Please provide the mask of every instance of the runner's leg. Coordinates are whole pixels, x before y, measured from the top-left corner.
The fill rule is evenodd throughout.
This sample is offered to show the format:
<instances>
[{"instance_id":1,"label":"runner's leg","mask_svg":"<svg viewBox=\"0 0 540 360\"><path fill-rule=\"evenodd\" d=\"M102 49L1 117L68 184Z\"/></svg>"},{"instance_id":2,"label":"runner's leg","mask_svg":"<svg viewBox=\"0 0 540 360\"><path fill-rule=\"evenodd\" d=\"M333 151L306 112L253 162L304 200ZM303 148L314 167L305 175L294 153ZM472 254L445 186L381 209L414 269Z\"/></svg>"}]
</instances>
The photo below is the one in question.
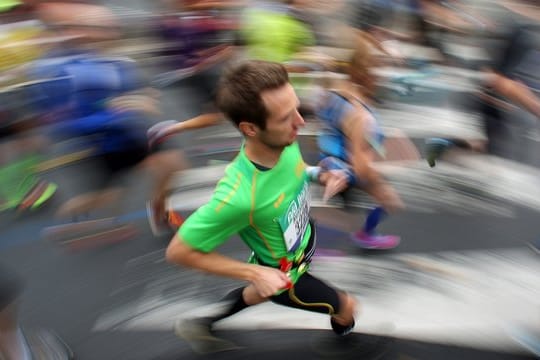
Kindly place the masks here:
<instances>
[{"instance_id":1,"label":"runner's leg","mask_svg":"<svg viewBox=\"0 0 540 360\"><path fill-rule=\"evenodd\" d=\"M332 328L337 335L347 335L355 326L354 316L358 302L353 297L346 293L335 289L324 282L308 273L304 273L299 279L294 286L278 295L273 296L269 299L275 303L286 306L330 315Z\"/></svg>"}]
</instances>

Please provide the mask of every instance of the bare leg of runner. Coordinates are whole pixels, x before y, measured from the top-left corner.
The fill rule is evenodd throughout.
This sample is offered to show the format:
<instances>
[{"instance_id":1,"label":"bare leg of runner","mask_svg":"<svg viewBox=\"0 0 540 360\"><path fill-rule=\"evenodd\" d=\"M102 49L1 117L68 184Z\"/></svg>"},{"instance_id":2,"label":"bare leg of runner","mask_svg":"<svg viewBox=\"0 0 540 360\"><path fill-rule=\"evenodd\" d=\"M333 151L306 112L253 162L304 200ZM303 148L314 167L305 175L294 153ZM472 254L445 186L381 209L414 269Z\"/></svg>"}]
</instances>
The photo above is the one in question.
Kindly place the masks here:
<instances>
[{"instance_id":1,"label":"bare leg of runner","mask_svg":"<svg viewBox=\"0 0 540 360\"><path fill-rule=\"evenodd\" d=\"M151 199L147 205L148 214L151 227L154 235L160 235L167 232L168 228L167 216L165 206L165 201L167 194L168 184L176 172L187 168L187 163L182 154L179 150L164 150L155 153L148 157L142 164L143 168L149 170L153 177L153 185Z\"/></svg>"}]
</instances>

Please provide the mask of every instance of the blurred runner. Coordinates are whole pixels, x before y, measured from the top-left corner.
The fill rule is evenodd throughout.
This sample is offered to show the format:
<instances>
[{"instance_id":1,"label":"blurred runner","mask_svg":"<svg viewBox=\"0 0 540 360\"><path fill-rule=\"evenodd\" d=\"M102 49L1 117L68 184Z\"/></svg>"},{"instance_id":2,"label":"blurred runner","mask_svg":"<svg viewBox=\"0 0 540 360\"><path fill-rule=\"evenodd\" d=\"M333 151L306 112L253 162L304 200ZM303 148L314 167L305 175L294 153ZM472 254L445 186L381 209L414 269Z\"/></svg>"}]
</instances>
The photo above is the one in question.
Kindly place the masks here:
<instances>
[{"instance_id":1,"label":"blurred runner","mask_svg":"<svg viewBox=\"0 0 540 360\"><path fill-rule=\"evenodd\" d=\"M37 79L44 78L57 80L42 83L31 89L41 108L54 121L55 133L65 139L78 139L80 147L93 149L93 157L104 171L101 182L96 184L92 192L77 196L65 203L58 211L58 215L75 217L101 207L119 203L123 188L118 182L118 176L139 169L146 169L153 177L151 199L148 203L149 218L153 232L157 235L169 230L164 205L166 184L174 172L183 168L183 160L179 150L156 149L150 151L147 144L146 131L150 127L152 118L159 114L158 92L148 87L134 61L129 59L105 57L99 53L99 43L104 40L117 38L120 25L115 17L105 7L85 4L45 3L38 8L40 16L51 29L61 34L68 33L76 37L72 47L53 53L35 64L29 71L30 76ZM106 229L112 223L112 231L125 227L127 233L133 232L128 225L113 219L103 219ZM71 229L86 229L97 225L94 221L72 224ZM62 229L54 228L46 236L53 237ZM98 239L103 234L97 233Z\"/></svg>"},{"instance_id":2,"label":"blurred runner","mask_svg":"<svg viewBox=\"0 0 540 360\"><path fill-rule=\"evenodd\" d=\"M165 40L165 44L158 54L164 59L164 64L167 69L174 69L160 74L153 79L153 85L157 87L164 87L187 78L204 74L213 68L218 67L233 56L233 50L236 40L238 27L237 14L243 1L213 1L194 0L190 1L165 1L161 3L165 6L158 18L156 26L158 36Z\"/></svg>"},{"instance_id":3,"label":"blurred runner","mask_svg":"<svg viewBox=\"0 0 540 360\"><path fill-rule=\"evenodd\" d=\"M372 101L377 80L372 72L374 60L369 50L369 44L363 38L359 38L348 69L349 81L341 82L335 90L326 91L315 97L312 104L315 115L322 121L323 127L318 139L321 156L320 166L327 171L338 169L346 171L348 175L348 187L358 187L367 192L380 205L370 211L361 230L351 235L355 244L365 249L390 249L396 247L400 241L399 236L377 234L375 230L386 214L401 210L404 206L398 194L383 178L373 166L375 159L409 160L417 158L416 149L405 137L394 139L390 154L385 152L385 146L393 142L386 139L376 119L376 113L372 105Z\"/></svg>"},{"instance_id":4,"label":"blurred runner","mask_svg":"<svg viewBox=\"0 0 540 360\"><path fill-rule=\"evenodd\" d=\"M44 28L42 24L34 18L30 9L30 4L14 1L0 3L0 10L5 10L0 15L1 22L0 29L0 46L2 53L0 60L0 211L15 210L20 213L29 210L34 210L38 208L53 196L56 191L56 185L45 180L38 174L38 166L44 158L43 153L47 146L47 139L35 130L42 125L36 113L32 111L31 102L25 91L28 86L20 68L42 55L50 44L43 38Z\"/></svg>"},{"instance_id":5,"label":"blurred runner","mask_svg":"<svg viewBox=\"0 0 540 360\"><path fill-rule=\"evenodd\" d=\"M491 67L484 70L485 78L479 97L480 111L487 140L474 142L453 138L432 138L427 140L426 153L426 158L430 166L434 167L438 159L449 150L456 148L485 152L501 156L508 156L503 147L503 143L508 140L508 130L512 125L523 128L528 131L537 126L536 120L540 115L540 79L538 75L540 68L540 26L538 22L540 18L538 7L534 5L528 6L526 1L503 1L502 3L510 12L506 18L510 21L508 35L501 46L499 52L491 51L492 57ZM522 160L527 158L527 149L526 148L518 159ZM523 137L519 142L523 142Z\"/></svg>"},{"instance_id":6,"label":"blurred runner","mask_svg":"<svg viewBox=\"0 0 540 360\"><path fill-rule=\"evenodd\" d=\"M263 2L258 2L255 6L247 8L242 17L243 21L241 31L246 46L247 56L252 59L257 59L271 61L282 62L281 63L292 60L293 56L308 47L315 45L315 38L309 24L298 17L295 11L295 6L298 1L267 1Z\"/></svg>"}]
</instances>

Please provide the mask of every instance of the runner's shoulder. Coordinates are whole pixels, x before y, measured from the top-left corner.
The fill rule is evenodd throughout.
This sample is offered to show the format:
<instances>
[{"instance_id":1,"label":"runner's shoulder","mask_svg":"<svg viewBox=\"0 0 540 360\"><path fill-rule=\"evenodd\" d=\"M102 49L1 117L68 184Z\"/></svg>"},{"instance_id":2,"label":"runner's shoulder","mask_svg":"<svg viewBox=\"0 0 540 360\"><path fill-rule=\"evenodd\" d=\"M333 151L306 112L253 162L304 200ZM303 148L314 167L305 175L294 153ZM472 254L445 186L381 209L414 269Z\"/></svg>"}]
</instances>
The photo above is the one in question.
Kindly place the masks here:
<instances>
[{"instance_id":1,"label":"runner's shoulder","mask_svg":"<svg viewBox=\"0 0 540 360\"><path fill-rule=\"evenodd\" d=\"M225 169L223 177L218 182L213 196L214 200L232 205L238 209L245 208L249 209L251 205L251 179L247 173L241 169L236 162L231 162Z\"/></svg>"}]
</instances>

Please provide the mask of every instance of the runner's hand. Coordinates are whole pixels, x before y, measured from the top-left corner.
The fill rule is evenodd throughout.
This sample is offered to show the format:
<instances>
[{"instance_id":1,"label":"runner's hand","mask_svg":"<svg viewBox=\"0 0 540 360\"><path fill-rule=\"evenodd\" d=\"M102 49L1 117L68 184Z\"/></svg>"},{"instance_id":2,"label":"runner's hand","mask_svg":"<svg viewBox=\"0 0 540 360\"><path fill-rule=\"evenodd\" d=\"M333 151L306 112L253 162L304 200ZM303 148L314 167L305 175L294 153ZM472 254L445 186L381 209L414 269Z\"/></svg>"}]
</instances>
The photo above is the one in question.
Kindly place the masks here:
<instances>
[{"instance_id":1,"label":"runner's hand","mask_svg":"<svg viewBox=\"0 0 540 360\"><path fill-rule=\"evenodd\" d=\"M255 279L252 283L260 297L267 298L275 294L279 291L286 288L290 283L290 279L285 273L280 270L264 266L257 266L257 273Z\"/></svg>"},{"instance_id":2,"label":"runner's hand","mask_svg":"<svg viewBox=\"0 0 540 360\"><path fill-rule=\"evenodd\" d=\"M325 188L323 196L323 201L326 202L331 198L337 194L345 190L348 186L348 177L345 171L341 170L331 170L321 173L320 178L320 182L325 185Z\"/></svg>"}]
</instances>

